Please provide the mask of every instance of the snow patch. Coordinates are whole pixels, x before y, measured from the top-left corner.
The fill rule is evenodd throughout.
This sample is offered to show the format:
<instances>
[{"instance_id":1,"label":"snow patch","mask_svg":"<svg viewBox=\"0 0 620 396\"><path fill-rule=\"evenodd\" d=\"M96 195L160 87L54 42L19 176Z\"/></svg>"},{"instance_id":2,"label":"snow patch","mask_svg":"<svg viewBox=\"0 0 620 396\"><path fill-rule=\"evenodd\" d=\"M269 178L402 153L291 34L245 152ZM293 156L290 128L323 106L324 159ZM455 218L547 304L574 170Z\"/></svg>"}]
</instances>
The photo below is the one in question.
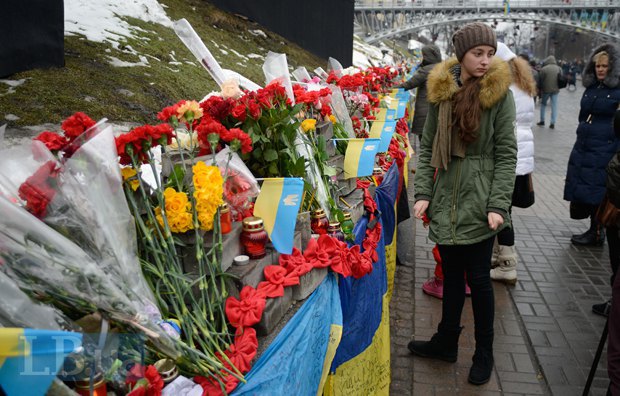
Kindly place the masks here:
<instances>
[{"instance_id":1,"label":"snow patch","mask_svg":"<svg viewBox=\"0 0 620 396\"><path fill-rule=\"evenodd\" d=\"M110 42L114 48L118 48L119 41L126 37L131 37L136 32L145 30L131 25L122 18L127 17L133 17L147 22L158 23L164 26L172 28L172 22L161 5L155 0L102 0L90 2L79 0L64 0L65 22L65 36L83 34L88 40L98 42Z\"/></svg>"},{"instance_id":2,"label":"snow patch","mask_svg":"<svg viewBox=\"0 0 620 396\"><path fill-rule=\"evenodd\" d=\"M266 39L267 37L266 33L259 29L254 29L256 30L249 30L247 31L255 36L257 36L262 37Z\"/></svg>"},{"instance_id":3,"label":"snow patch","mask_svg":"<svg viewBox=\"0 0 620 396\"><path fill-rule=\"evenodd\" d=\"M2 83L8 85L8 88L6 92L2 94L0 94L0 96L2 96L16 92L16 88L26 82L27 78L23 79L17 80L14 80L0 79L0 83Z\"/></svg>"},{"instance_id":4,"label":"snow patch","mask_svg":"<svg viewBox=\"0 0 620 396\"><path fill-rule=\"evenodd\" d=\"M251 53L247 55L246 54L247 58L254 59L262 59L266 58L264 56L252 53Z\"/></svg>"},{"instance_id":5,"label":"snow patch","mask_svg":"<svg viewBox=\"0 0 620 396\"><path fill-rule=\"evenodd\" d=\"M141 66L150 67L148 61L145 56L140 56L140 61L135 63L123 61L115 57L111 56L107 56L109 60L110 64L116 67L132 67Z\"/></svg>"},{"instance_id":6,"label":"snow patch","mask_svg":"<svg viewBox=\"0 0 620 396\"><path fill-rule=\"evenodd\" d=\"M231 53L232 52L239 57L245 60L249 60L247 59L249 58L244 55L240 53L233 49L230 49Z\"/></svg>"}]
</instances>

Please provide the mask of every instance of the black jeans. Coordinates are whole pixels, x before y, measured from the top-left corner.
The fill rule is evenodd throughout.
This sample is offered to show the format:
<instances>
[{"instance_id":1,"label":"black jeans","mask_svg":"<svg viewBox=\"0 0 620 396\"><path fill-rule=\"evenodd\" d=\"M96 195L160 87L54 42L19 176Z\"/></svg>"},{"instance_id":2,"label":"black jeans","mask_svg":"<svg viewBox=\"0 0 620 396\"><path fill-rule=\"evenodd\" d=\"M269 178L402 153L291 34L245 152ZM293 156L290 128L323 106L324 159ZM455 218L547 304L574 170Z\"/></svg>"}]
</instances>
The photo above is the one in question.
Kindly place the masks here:
<instances>
[{"instance_id":1,"label":"black jeans","mask_svg":"<svg viewBox=\"0 0 620 396\"><path fill-rule=\"evenodd\" d=\"M476 349L480 348L491 351L493 342L494 304L494 298L493 289L490 277L490 266L494 237L469 245L438 245L442 261L442 267L444 275L444 285L442 311L442 320L439 326L438 332L452 333L457 332L460 327L461 316L465 298L465 280L463 276L464 271L471 290L471 295L475 327Z\"/></svg>"}]
</instances>

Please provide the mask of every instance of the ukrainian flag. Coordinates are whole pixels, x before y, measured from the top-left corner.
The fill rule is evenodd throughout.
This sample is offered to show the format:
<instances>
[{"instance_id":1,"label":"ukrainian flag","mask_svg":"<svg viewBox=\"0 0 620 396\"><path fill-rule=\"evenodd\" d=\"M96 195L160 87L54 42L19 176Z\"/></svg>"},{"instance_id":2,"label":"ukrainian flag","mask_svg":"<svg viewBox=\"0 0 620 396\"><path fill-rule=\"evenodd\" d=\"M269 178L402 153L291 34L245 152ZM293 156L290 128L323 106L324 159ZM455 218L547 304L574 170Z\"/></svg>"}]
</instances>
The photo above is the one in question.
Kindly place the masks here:
<instances>
[{"instance_id":1,"label":"ukrainian flag","mask_svg":"<svg viewBox=\"0 0 620 396\"><path fill-rule=\"evenodd\" d=\"M264 180L262 187L254 207L254 214L263 219L265 229L269 235L275 249L282 254L291 254L294 242L294 233L298 212L300 208L304 185L302 178L270 178Z\"/></svg>"},{"instance_id":2,"label":"ukrainian flag","mask_svg":"<svg viewBox=\"0 0 620 396\"><path fill-rule=\"evenodd\" d=\"M379 147L378 152L387 152L393 135L395 131L396 121L381 121L375 120L372 124L369 134L370 138L376 138L380 139L380 143Z\"/></svg>"},{"instance_id":3,"label":"ukrainian flag","mask_svg":"<svg viewBox=\"0 0 620 396\"><path fill-rule=\"evenodd\" d=\"M370 176L373 172L375 161L375 157L378 151L380 143L380 139L362 139L357 138L348 140L348 144L344 161L344 167L345 179L357 177Z\"/></svg>"},{"instance_id":4,"label":"ukrainian flag","mask_svg":"<svg viewBox=\"0 0 620 396\"><path fill-rule=\"evenodd\" d=\"M15 328L0 328L0 387L7 396L19 396L30 395L34 396L45 395L57 373L61 368L65 357L82 345L82 335L78 333L52 330L42 330Z\"/></svg>"},{"instance_id":5,"label":"ukrainian flag","mask_svg":"<svg viewBox=\"0 0 620 396\"><path fill-rule=\"evenodd\" d=\"M329 273L322 282L287 323L256 362L249 373L245 374L245 382L240 384L231 394L235 396L250 395L287 396L292 394L296 396L321 396L323 391L336 350L341 340L343 323L342 311L337 277L335 273Z\"/></svg>"},{"instance_id":6,"label":"ukrainian flag","mask_svg":"<svg viewBox=\"0 0 620 396\"><path fill-rule=\"evenodd\" d=\"M375 120L378 121L393 121L395 120L396 110L392 109L384 108L380 108L376 114L375 112Z\"/></svg>"}]
</instances>

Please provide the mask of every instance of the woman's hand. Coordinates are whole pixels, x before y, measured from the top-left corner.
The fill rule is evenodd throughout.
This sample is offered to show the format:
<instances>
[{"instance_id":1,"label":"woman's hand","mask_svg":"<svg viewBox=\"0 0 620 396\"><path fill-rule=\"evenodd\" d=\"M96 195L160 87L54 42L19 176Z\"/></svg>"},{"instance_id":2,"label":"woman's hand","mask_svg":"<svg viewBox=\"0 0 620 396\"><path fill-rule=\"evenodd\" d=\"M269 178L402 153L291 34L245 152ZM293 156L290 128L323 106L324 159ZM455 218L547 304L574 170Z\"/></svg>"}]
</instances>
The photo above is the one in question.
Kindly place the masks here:
<instances>
[{"instance_id":1,"label":"woman's hand","mask_svg":"<svg viewBox=\"0 0 620 396\"><path fill-rule=\"evenodd\" d=\"M488 215L488 224L490 229L495 230L504 223L504 219L503 216L498 213L494 212L489 212Z\"/></svg>"},{"instance_id":2,"label":"woman's hand","mask_svg":"<svg viewBox=\"0 0 620 396\"><path fill-rule=\"evenodd\" d=\"M429 201L427 200L418 200L414 205L414 216L419 219L422 219L429 205Z\"/></svg>"}]
</instances>

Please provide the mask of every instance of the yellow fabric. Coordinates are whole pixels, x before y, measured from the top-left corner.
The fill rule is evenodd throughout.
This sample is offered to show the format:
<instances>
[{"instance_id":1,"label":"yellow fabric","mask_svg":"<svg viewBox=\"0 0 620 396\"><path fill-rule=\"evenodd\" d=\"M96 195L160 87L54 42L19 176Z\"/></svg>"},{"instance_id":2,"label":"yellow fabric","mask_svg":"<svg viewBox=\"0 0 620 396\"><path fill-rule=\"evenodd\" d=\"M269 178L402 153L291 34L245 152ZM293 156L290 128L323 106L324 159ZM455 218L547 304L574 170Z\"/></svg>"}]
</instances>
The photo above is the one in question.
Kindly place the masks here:
<instances>
[{"instance_id":1,"label":"yellow fabric","mask_svg":"<svg viewBox=\"0 0 620 396\"><path fill-rule=\"evenodd\" d=\"M394 116L393 115L389 115L388 117L387 110L389 109L385 108L380 108L377 113L375 113L376 122L377 121L392 121L394 120Z\"/></svg>"},{"instance_id":2,"label":"yellow fabric","mask_svg":"<svg viewBox=\"0 0 620 396\"><path fill-rule=\"evenodd\" d=\"M255 215L262 218L265 230L271 236L274 226L278 210L278 208L282 195L284 178L270 178L264 180L261 190L255 203L254 210Z\"/></svg>"},{"instance_id":3,"label":"yellow fabric","mask_svg":"<svg viewBox=\"0 0 620 396\"><path fill-rule=\"evenodd\" d=\"M372 138L376 138L380 139L381 138L381 134L385 125L385 121L373 121L369 132L369 137Z\"/></svg>"},{"instance_id":4,"label":"yellow fabric","mask_svg":"<svg viewBox=\"0 0 620 396\"><path fill-rule=\"evenodd\" d=\"M330 368L336 353L339 344L342 336L343 327L340 325L332 324L331 326L329 340L325 358L320 382L317 391L317 396L323 395L323 390L327 380L329 373Z\"/></svg>"},{"instance_id":5,"label":"yellow fabric","mask_svg":"<svg viewBox=\"0 0 620 396\"><path fill-rule=\"evenodd\" d=\"M366 139L355 138L357 139L349 139L347 147L345 154L344 165L344 175L345 179L354 178L358 176L358 170L360 158L364 143Z\"/></svg>"},{"instance_id":6,"label":"yellow fabric","mask_svg":"<svg viewBox=\"0 0 620 396\"><path fill-rule=\"evenodd\" d=\"M24 337L24 330L21 328L0 328L0 366L1 368L7 358L12 357L26 356L30 354L30 348Z\"/></svg>"},{"instance_id":7,"label":"yellow fabric","mask_svg":"<svg viewBox=\"0 0 620 396\"><path fill-rule=\"evenodd\" d=\"M335 372L329 375L323 392L324 396L358 396L362 395L383 396L389 396L391 374L390 359L390 344L389 303L387 295L383 295L382 318L370 346L359 355L338 367Z\"/></svg>"}]
</instances>

